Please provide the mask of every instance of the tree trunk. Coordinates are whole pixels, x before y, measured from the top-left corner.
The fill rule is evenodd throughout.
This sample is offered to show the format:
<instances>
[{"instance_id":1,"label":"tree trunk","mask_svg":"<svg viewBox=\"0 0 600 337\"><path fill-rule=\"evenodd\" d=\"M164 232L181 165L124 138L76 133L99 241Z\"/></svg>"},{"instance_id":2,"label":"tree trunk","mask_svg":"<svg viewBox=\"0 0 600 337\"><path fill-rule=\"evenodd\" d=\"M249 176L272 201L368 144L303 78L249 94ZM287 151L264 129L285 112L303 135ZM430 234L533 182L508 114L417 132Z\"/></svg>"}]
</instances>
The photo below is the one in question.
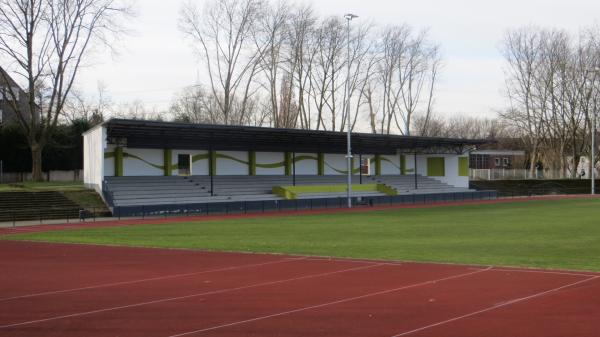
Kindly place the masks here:
<instances>
[{"instance_id":1,"label":"tree trunk","mask_svg":"<svg viewBox=\"0 0 600 337\"><path fill-rule=\"evenodd\" d=\"M42 166L42 151L43 147L39 143L35 142L30 145L31 149L32 161L32 181L38 182L43 181Z\"/></svg>"}]
</instances>

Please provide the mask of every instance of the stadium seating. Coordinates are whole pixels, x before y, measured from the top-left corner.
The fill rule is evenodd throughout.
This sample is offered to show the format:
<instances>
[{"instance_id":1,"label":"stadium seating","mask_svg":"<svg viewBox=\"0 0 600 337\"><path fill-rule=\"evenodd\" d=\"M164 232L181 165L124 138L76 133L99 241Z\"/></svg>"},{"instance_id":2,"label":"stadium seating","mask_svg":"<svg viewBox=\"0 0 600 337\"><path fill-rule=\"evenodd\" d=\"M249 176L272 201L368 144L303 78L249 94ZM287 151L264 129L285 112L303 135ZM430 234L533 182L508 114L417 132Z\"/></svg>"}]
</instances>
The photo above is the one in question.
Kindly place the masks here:
<instances>
[{"instance_id":1,"label":"stadium seating","mask_svg":"<svg viewBox=\"0 0 600 337\"><path fill-rule=\"evenodd\" d=\"M372 182L384 184L395 189L399 195L406 194L418 194L456 192L467 192L472 190L465 188L458 188L442 182L433 178L417 175L417 188L415 189L415 175L384 175L382 176L374 176L369 178Z\"/></svg>"},{"instance_id":2,"label":"stadium seating","mask_svg":"<svg viewBox=\"0 0 600 337\"><path fill-rule=\"evenodd\" d=\"M156 176L106 177L105 184L105 192L109 194L113 206L129 206L210 203L215 202L242 201L277 200L281 199L271 191L275 186L304 185L341 185L347 183L347 177L343 175L318 176L312 175L297 175L295 179L291 176L214 176L212 180L214 190L211 194L211 178L207 176L172 176L164 177ZM463 192L469 190L457 188L428 177L418 176L418 189L414 189L414 175L403 176L352 176L352 183L375 184L384 184L396 190L398 194L414 194L456 192ZM303 193L298 195L298 199L344 197L346 192L335 193ZM356 196L378 196L386 194L375 191L361 191L352 194Z\"/></svg>"}]
</instances>

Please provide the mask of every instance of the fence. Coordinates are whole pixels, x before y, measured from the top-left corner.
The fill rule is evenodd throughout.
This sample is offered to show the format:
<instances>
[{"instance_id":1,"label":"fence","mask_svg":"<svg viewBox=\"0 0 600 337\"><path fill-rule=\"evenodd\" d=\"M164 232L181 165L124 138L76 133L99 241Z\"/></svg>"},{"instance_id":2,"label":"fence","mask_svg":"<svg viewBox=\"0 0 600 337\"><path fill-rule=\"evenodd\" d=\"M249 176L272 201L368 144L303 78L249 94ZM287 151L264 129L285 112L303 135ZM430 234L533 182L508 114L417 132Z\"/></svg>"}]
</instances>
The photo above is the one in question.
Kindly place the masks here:
<instances>
[{"instance_id":1,"label":"fence","mask_svg":"<svg viewBox=\"0 0 600 337\"><path fill-rule=\"evenodd\" d=\"M101 208L89 207L85 208L73 207L46 207L48 208L4 209L0 209L0 223L11 223L15 226L17 222L37 223L42 224L54 220L64 222L78 222L93 221L95 222L97 217L110 216L110 214L107 214L105 208Z\"/></svg>"},{"instance_id":2,"label":"fence","mask_svg":"<svg viewBox=\"0 0 600 337\"><path fill-rule=\"evenodd\" d=\"M526 169L470 169L470 180L521 180L538 179L542 180L547 179L565 179L571 178L570 172L565 173L560 170L542 170L534 171L533 173ZM581 179L578 174L575 179Z\"/></svg>"},{"instance_id":3,"label":"fence","mask_svg":"<svg viewBox=\"0 0 600 337\"><path fill-rule=\"evenodd\" d=\"M83 170L72 170L70 171L49 171L43 172L43 177L45 181L54 182L77 182L83 180ZM31 172L2 172L0 175L0 183L11 183L22 182L31 180Z\"/></svg>"},{"instance_id":4,"label":"fence","mask_svg":"<svg viewBox=\"0 0 600 337\"><path fill-rule=\"evenodd\" d=\"M272 213L292 211L342 208L346 206L347 198L337 198L302 199L290 200L273 200L228 202L193 204L165 205L131 206L113 207L113 217L120 219L124 217L162 217L177 216L212 215ZM382 206L426 204L445 202L453 202L487 200L497 199L497 193L493 191L474 191L472 192L442 193L368 197L352 197L352 204L356 207L365 207ZM66 211L70 210L78 212L66 218L67 222L72 220L87 221L96 221L96 210L92 209L85 210L63 209ZM15 224L18 219L14 210L0 210L0 221L11 222ZM31 209L29 214L36 215L31 218L40 223L44 223L45 219L41 210Z\"/></svg>"}]
</instances>

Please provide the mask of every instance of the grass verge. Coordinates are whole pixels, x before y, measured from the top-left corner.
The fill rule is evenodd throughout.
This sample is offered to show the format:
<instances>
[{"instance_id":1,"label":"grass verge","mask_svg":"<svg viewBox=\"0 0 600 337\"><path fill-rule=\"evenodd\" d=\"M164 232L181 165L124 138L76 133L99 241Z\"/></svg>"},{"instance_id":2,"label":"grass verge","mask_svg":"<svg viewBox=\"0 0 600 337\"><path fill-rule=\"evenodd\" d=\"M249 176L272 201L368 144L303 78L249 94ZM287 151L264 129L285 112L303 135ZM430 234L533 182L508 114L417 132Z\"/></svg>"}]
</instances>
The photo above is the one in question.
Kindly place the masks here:
<instances>
[{"instance_id":1,"label":"grass verge","mask_svg":"<svg viewBox=\"0 0 600 337\"><path fill-rule=\"evenodd\" d=\"M330 214L232 219L219 221L184 222L155 225L141 225L105 228L96 228L15 235L9 236L4 239L152 247L200 249L204 250L258 252L437 262L600 271L600 199L571 199L460 206L450 206L419 209L402 209Z\"/></svg>"}]
</instances>

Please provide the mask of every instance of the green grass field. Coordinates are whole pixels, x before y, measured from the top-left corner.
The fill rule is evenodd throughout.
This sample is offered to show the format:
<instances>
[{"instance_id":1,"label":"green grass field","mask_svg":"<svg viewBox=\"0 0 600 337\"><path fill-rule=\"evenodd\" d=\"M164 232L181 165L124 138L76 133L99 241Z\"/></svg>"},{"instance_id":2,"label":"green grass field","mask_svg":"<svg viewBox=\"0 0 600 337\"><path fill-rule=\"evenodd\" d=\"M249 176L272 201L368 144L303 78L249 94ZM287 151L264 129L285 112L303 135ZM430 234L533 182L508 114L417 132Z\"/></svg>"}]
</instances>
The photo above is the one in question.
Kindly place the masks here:
<instances>
[{"instance_id":1,"label":"green grass field","mask_svg":"<svg viewBox=\"0 0 600 337\"><path fill-rule=\"evenodd\" d=\"M579 199L517 202L481 205L455 206L316 215L266 217L132 226L59 231L8 236L4 239L155 247L183 248L207 250L280 253L345 257L480 264L502 266L517 266L600 271L600 199Z\"/></svg>"},{"instance_id":2,"label":"green grass field","mask_svg":"<svg viewBox=\"0 0 600 337\"><path fill-rule=\"evenodd\" d=\"M52 191L77 191L86 190L86 189L82 182L20 182L22 183L0 184L0 192L29 192Z\"/></svg>"}]
</instances>

